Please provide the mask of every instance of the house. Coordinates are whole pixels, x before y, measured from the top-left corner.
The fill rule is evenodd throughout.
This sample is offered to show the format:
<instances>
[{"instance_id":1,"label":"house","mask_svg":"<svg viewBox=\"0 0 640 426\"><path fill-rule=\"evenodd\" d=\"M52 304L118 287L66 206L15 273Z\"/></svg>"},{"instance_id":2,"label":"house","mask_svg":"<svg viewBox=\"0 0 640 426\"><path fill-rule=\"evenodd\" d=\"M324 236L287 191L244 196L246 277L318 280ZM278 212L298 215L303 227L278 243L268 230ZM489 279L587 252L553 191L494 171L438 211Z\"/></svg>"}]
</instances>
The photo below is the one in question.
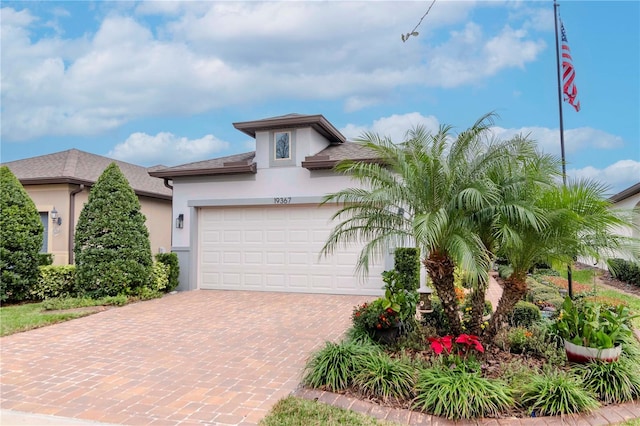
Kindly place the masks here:
<instances>
[{"instance_id":1,"label":"house","mask_svg":"<svg viewBox=\"0 0 640 426\"><path fill-rule=\"evenodd\" d=\"M141 205L141 211L146 217L146 224L149 231L152 252L168 251L171 246L172 190L164 185L163 181L149 176L147 168L74 149L66 151L4 163L20 181L38 209L45 231L42 252L54 254L54 265L73 264L73 246L75 225L84 205L88 200L89 190L108 165L115 162L127 179L137 195Z\"/></svg>"},{"instance_id":2,"label":"house","mask_svg":"<svg viewBox=\"0 0 640 426\"><path fill-rule=\"evenodd\" d=\"M632 212L632 220L636 227L636 230L630 227L620 228L617 233L624 236L632 237L640 239L640 182L637 183L610 197L609 201L613 203L613 207L620 210Z\"/></svg>"},{"instance_id":3,"label":"house","mask_svg":"<svg viewBox=\"0 0 640 426\"><path fill-rule=\"evenodd\" d=\"M173 210L174 222L172 251L178 254L180 265L180 290L215 289L375 295L380 294L383 284L380 274L389 263L389 254L377 264L371 266L368 279L357 278L355 266L362 244L353 244L339 249L333 255L320 257L320 251L336 223L331 217L340 208L335 204L319 205L325 195L357 184L348 177L331 170L340 160L349 159L371 162L376 160L370 151L358 144L349 142L323 115L290 114L261 120L233 123L234 127L256 140L256 151L151 171L149 175L164 179L173 186Z\"/></svg>"}]
</instances>

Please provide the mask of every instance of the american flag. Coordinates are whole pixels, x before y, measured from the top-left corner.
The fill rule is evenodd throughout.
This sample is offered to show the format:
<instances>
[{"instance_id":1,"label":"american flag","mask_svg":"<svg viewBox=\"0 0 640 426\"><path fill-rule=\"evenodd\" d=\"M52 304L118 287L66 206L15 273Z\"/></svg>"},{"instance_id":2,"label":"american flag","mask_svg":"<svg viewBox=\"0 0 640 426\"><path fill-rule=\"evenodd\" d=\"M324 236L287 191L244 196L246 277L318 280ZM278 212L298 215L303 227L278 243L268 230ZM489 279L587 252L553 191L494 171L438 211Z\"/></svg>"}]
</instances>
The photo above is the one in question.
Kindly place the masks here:
<instances>
[{"instance_id":1,"label":"american flag","mask_svg":"<svg viewBox=\"0 0 640 426\"><path fill-rule=\"evenodd\" d=\"M577 98L578 92L577 88L574 82L575 78L575 71L572 60L564 26L561 20L560 22L561 26L561 46L562 52L563 92L565 96L564 100L574 107L576 111L580 111L580 103Z\"/></svg>"}]
</instances>

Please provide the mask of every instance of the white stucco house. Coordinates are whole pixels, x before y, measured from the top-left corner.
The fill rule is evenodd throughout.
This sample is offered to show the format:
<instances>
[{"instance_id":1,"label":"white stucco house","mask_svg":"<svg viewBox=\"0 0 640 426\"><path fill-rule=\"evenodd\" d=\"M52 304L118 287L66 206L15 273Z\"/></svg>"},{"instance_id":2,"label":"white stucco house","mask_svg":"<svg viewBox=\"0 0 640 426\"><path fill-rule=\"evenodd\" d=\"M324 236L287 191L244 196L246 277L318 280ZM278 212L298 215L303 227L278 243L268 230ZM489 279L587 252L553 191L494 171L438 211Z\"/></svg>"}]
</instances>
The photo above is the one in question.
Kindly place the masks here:
<instances>
[{"instance_id":1,"label":"white stucco house","mask_svg":"<svg viewBox=\"0 0 640 426\"><path fill-rule=\"evenodd\" d=\"M172 251L178 254L181 270L179 290L213 289L371 295L381 294L383 285L380 273L390 264L389 255L370 267L369 277L364 281L356 276L354 268L361 246L356 244L344 247L329 257L320 257L319 253L335 223L330 218L338 209L337 204L318 206L325 195L357 184L348 177L331 170L337 162L347 158L369 162L376 161L371 152L356 143L351 143L322 115L291 114L261 120L233 123L233 127L256 139L256 151L151 171L150 175L162 179L173 188L173 218Z\"/></svg>"},{"instance_id":2,"label":"white stucco house","mask_svg":"<svg viewBox=\"0 0 640 426\"><path fill-rule=\"evenodd\" d=\"M616 194L609 198L615 209L631 212L632 216L632 220L636 227L636 230L630 227L626 227L617 229L617 233L621 235L640 239L640 182L635 184Z\"/></svg>"}]
</instances>

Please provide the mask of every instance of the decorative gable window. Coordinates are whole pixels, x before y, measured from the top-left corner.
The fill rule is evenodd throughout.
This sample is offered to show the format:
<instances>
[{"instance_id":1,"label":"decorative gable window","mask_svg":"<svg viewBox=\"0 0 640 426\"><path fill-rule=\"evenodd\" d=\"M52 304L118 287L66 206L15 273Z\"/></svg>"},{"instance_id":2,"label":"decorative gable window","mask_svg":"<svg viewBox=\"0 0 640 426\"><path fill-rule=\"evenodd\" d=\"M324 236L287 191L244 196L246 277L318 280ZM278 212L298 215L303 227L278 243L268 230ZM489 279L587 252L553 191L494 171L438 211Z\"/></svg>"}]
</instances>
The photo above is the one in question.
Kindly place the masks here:
<instances>
[{"instance_id":1,"label":"decorative gable window","mask_svg":"<svg viewBox=\"0 0 640 426\"><path fill-rule=\"evenodd\" d=\"M291 159L291 132L274 132L274 155L275 153L274 160L287 160Z\"/></svg>"}]
</instances>

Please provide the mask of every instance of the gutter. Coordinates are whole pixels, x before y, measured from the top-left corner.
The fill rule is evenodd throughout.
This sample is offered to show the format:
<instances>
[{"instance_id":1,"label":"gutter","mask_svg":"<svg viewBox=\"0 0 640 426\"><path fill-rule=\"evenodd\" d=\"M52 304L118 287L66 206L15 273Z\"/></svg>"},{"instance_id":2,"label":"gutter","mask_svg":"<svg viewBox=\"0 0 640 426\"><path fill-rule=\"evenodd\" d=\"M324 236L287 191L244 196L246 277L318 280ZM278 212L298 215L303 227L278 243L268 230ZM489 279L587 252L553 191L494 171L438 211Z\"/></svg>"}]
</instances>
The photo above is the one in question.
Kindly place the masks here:
<instances>
[{"instance_id":1,"label":"gutter","mask_svg":"<svg viewBox=\"0 0 640 426\"><path fill-rule=\"evenodd\" d=\"M69 221L68 244L68 264L70 265L74 264L74 245L75 223L75 195L81 192L85 189L85 184L80 184L78 188L70 192L69 211Z\"/></svg>"}]
</instances>

